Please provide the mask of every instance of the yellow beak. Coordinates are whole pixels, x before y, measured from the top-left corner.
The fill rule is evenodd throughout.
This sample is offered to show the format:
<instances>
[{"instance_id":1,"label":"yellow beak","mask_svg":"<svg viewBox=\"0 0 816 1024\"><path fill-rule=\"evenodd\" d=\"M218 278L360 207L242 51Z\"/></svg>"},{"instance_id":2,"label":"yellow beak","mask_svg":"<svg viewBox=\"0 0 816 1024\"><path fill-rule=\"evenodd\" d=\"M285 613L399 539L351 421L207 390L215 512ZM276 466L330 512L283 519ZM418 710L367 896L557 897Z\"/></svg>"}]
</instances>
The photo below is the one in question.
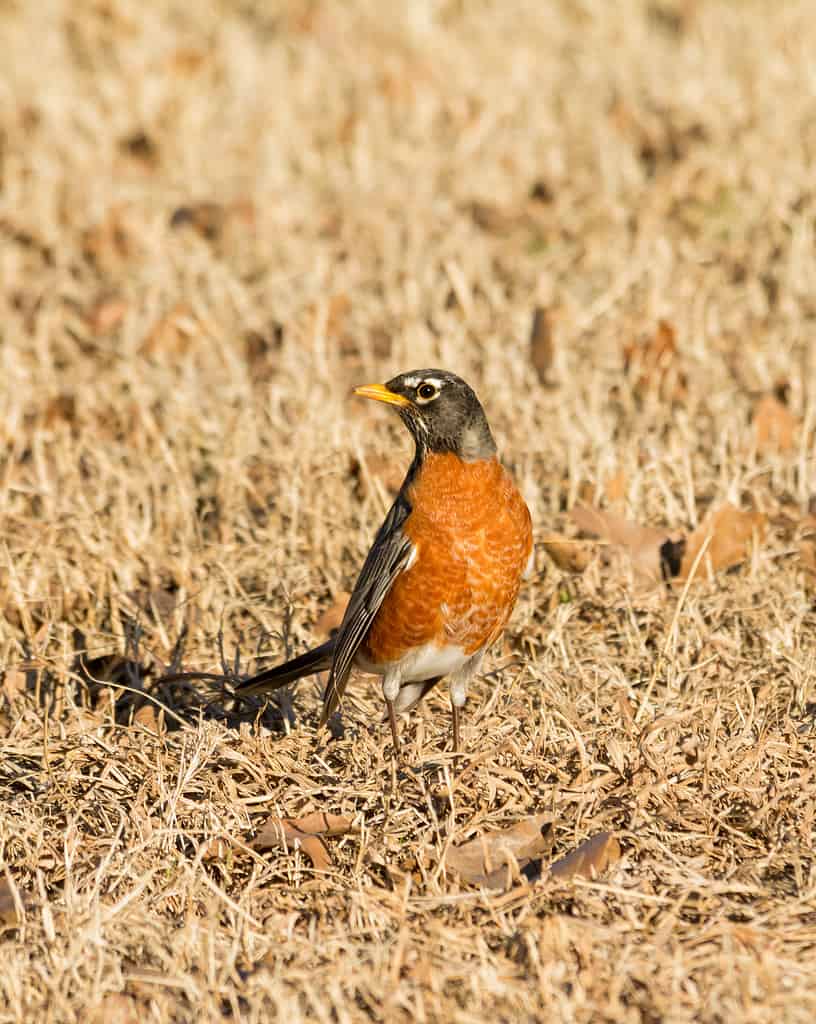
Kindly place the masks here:
<instances>
[{"instance_id":1,"label":"yellow beak","mask_svg":"<svg viewBox=\"0 0 816 1024\"><path fill-rule=\"evenodd\" d=\"M399 407L406 407L411 404L409 400L403 396L393 392L381 384L371 384L369 385L362 385L354 388L353 393L358 396L393 405Z\"/></svg>"}]
</instances>

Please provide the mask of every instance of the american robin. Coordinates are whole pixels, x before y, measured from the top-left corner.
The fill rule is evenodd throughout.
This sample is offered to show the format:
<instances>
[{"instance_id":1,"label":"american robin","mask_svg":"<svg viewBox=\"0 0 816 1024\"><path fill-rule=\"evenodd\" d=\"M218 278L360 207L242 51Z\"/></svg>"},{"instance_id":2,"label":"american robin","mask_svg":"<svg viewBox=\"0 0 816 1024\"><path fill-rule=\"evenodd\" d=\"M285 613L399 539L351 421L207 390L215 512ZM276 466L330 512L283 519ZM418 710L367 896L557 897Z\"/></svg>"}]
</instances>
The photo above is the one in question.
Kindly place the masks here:
<instances>
[{"instance_id":1,"label":"american robin","mask_svg":"<svg viewBox=\"0 0 816 1024\"><path fill-rule=\"evenodd\" d=\"M531 515L518 489L497 458L496 446L479 399L463 379L440 369L424 369L402 374L385 383L356 387L354 393L395 407L415 441L415 455L399 492L372 544L335 637L318 647L242 682L235 691L242 696L274 690L304 676L329 669L321 722L324 726L343 696L352 666L380 676L396 755L399 749L396 715L415 706L443 676L449 677L453 719L453 749L460 746L460 709L465 704L469 682L479 668L485 651L502 632L516 601L523 576L532 564Z\"/></svg>"}]
</instances>

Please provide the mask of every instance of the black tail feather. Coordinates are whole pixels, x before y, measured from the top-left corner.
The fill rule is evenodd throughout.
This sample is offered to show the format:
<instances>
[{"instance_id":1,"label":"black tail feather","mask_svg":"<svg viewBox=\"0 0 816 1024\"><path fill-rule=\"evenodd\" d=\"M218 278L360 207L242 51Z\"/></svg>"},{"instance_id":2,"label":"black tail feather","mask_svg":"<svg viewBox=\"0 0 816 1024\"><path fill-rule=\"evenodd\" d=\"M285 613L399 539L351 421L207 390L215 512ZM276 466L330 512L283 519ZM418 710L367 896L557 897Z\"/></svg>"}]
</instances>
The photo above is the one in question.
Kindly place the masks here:
<instances>
[{"instance_id":1,"label":"black tail feather","mask_svg":"<svg viewBox=\"0 0 816 1024\"><path fill-rule=\"evenodd\" d=\"M274 691L300 678L326 670L331 666L334 650L334 639L329 641L287 662L266 670L244 681L234 688L237 696L249 696Z\"/></svg>"}]
</instances>

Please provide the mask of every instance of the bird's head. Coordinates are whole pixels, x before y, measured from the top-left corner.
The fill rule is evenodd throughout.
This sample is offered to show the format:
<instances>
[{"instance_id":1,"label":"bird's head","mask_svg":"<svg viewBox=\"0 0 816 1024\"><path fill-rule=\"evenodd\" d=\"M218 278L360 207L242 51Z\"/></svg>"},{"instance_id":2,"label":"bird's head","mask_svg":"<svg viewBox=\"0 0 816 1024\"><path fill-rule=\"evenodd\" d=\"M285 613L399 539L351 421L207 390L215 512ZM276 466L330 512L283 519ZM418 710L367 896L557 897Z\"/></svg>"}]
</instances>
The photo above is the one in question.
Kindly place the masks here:
<instances>
[{"instance_id":1,"label":"bird's head","mask_svg":"<svg viewBox=\"0 0 816 1024\"><path fill-rule=\"evenodd\" d=\"M403 373L382 384L363 385L354 389L354 394L395 406L414 439L418 454L451 452L468 461L493 457L496 452L496 446L480 402L468 384L455 374L440 369L423 369Z\"/></svg>"}]
</instances>

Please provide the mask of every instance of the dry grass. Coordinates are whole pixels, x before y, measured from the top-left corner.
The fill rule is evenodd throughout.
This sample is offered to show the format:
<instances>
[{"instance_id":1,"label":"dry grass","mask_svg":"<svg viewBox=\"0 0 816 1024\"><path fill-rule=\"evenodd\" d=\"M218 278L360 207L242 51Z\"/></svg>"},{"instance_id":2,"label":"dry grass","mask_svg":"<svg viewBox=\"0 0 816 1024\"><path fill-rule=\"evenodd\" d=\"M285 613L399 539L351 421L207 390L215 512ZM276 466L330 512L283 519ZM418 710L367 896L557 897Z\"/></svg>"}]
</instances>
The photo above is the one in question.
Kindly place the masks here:
<instances>
[{"instance_id":1,"label":"dry grass","mask_svg":"<svg viewBox=\"0 0 816 1024\"><path fill-rule=\"evenodd\" d=\"M26 907L22 923L1 935L0 1018L5 1021L459 1020L811 1022L816 1014L814 591L797 549L799 524L815 494L816 267L813 173L816 27L810 0L404 3L220 0L142 5L130 0L15 2L0 12L0 255L2 454L0 862ZM601 557L576 579L563 578L545 556L468 707L464 762L443 754L449 723L444 692L404 723L409 762L394 793L377 685L361 678L345 704L343 736L316 735L319 683L308 680L272 707L241 712L216 688L159 685L168 665L223 671L221 658L242 673L314 641L318 617L351 582L389 497L382 457L404 466L408 440L384 410L348 400L348 386L428 363L460 371L481 392L502 450L528 495L538 532L567 529L567 511L583 494L603 503L604 484L617 474L628 514L641 522L692 530L716 501L766 513L769 533L745 565L679 591L638 587ZM598 882L544 886L509 904L463 886L439 865L448 844L545 810L554 817L557 855L603 828L618 831L625 858ZM336 870L317 876L300 852L252 853L245 846L265 817L313 810L355 815L360 832L330 842ZM749 414L782 378L799 428L789 452L758 451ZM624 350L664 320L677 332L673 377L624 371ZM547 310L554 355L541 383L526 344L534 306ZM204 860L212 837L230 838L224 858Z\"/></svg>"}]
</instances>

